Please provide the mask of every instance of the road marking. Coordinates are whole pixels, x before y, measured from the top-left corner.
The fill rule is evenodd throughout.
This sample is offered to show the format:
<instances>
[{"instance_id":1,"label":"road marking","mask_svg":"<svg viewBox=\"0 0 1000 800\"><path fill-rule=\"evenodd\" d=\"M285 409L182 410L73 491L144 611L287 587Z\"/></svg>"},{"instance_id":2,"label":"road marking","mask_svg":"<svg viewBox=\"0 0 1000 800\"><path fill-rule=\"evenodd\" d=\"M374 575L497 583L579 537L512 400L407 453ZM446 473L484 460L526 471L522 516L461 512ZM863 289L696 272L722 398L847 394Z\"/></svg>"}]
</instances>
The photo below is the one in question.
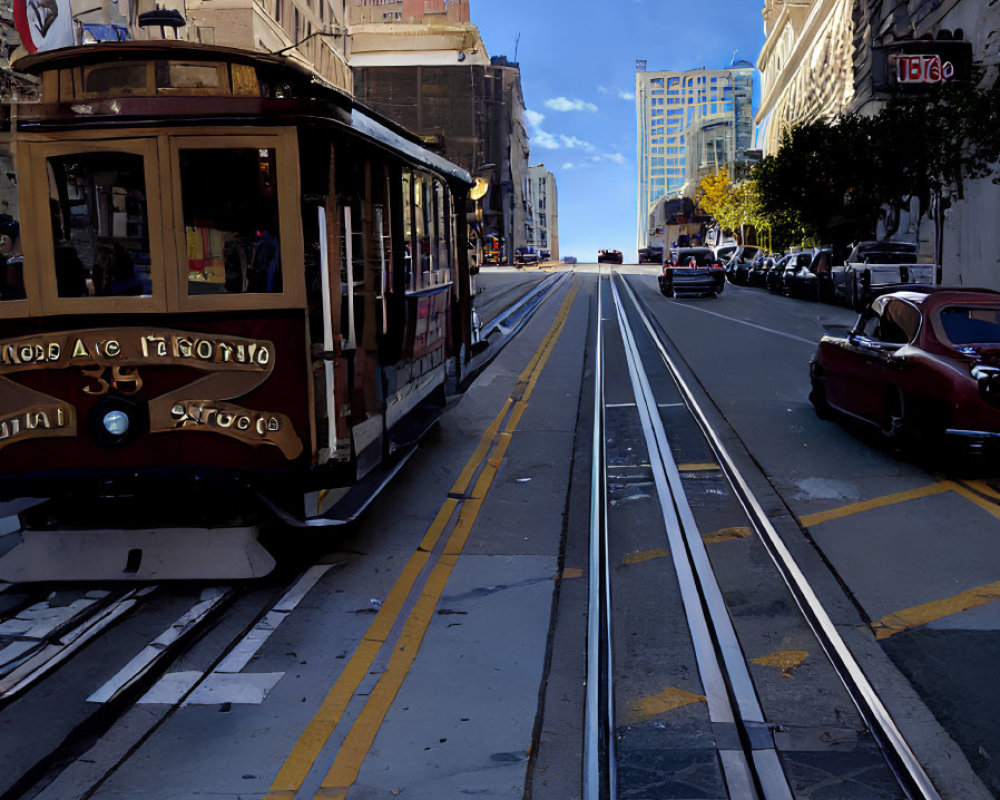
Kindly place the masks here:
<instances>
[{"instance_id":1,"label":"road marking","mask_svg":"<svg viewBox=\"0 0 1000 800\"><path fill-rule=\"evenodd\" d=\"M721 468L717 463L713 462L709 463L687 463L677 464L677 468L679 472L719 471Z\"/></svg>"},{"instance_id":2,"label":"road marking","mask_svg":"<svg viewBox=\"0 0 1000 800\"><path fill-rule=\"evenodd\" d=\"M1000 505L977 492L976 489L990 495L995 495L994 491L984 483L980 481L968 481L970 482L956 481L952 487L956 492L966 499L977 505L995 517L1000 519Z\"/></svg>"},{"instance_id":3,"label":"road marking","mask_svg":"<svg viewBox=\"0 0 1000 800\"><path fill-rule=\"evenodd\" d=\"M317 795L326 799L344 797L358 774L378 730L417 653L437 603L467 538L539 377L560 336L580 287L574 281L547 335L519 377L518 382L460 474L422 540L390 592L360 644L276 775L265 800L288 800L297 794L353 697L391 633L420 577L430 568L393 647L389 661L347 735ZM435 554L436 545L450 524L454 527L443 549ZM479 476L470 494L467 489L478 470Z\"/></svg>"},{"instance_id":4,"label":"road marking","mask_svg":"<svg viewBox=\"0 0 1000 800\"><path fill-rule=\"evenodd\" d=\"M623 561L623 565L631 565L641 563L652 560L669 557L669 550L665 548L654 548L654 549L638 552L628 554Z\"/></svg>"},{"instance_id":5,"label":"road marking","mask_svg":"<svg viewBox=\"0 0 1000 800\"><path fill-rule=\"evenodd\" d=\"M749 538L753 532L751 528L743 526L725 528L714 532L703 534L702 539L707 543L713 543Z\"/></svg>"},{"instance_id":6,"label":"road marking","mask_svg":"<svg viewBox=\"0 0 1000 800\"><path fill-rule=\"evenodd\" d=\"M582 578L584 574L583 569L576 567L566 567L559 577L564 580Z\"/></svg>"},{"instance_id":7,"label":"road marking","mask_svg":"<svg viewBox=\"0 0 1000 800\"><path fill-rule=\"evenodd\" d=\"M663 691L656 695L638 699L630 702L627 723L638 723L669 712L688 705L705 702L707 698L699 694L675 687L664 687Z\"/></svg>"},{"instance_id":8,"label":"road marking","mask_svg":"<svg viewBox=\"0 0 1000 800\"><path fill-rule=\"evenodd\" d=\"M211 588L202 592L200 601L143 649L108 681L88 698L86 702L99 703L107 703L139 679L160 659L165 655L169 647L202 621L209 612L219 604L230 591L217 588Z\"/></svg>"},{"instance_id":9,"label":"road marking","mask_svg":"<svg viewBox=\"0 0 1000 800\"><path fill-rule=\"evenodd\" d=\"M941 481L921 488L892 494L812 514L802 516L798 519L804 527L812 527L825 522L850 516L867 511L885 507L958 489L956 485L950 481Z\"/></svg>"},{"instance_id":10,"label":"road marking","mask_svg":"<svg viewBox=\"0 0 1000 800\"><path fill-rule=\"evenodd\" d=\"M783 676L787 677L791 677L791 671L801 665L808 658L809 652L802 650L789 650L785 651L779 651L762 657L750 659L752 663L762 666L773 667L781 670Z\"/></svg>"},{"instance_id":11,"label":"road marking","mask_svg":"<svg viewBox=\"0 0 1000 800\"><path fill-rule=\"evenodd\" d=\"M814 340L808 339L791 334L776 330L744 320L734 318L698 307L679 302L675 300L674 304L683 308L709 315L731 322L739 324L799 342L807 344L814 347L818 344L818 339Z\"/></svg>"},{"instance_id":12,"label":"road marking","mask_svg":"<svg viewBox=\"0 0 1000 800\"><path fill-rule=\"evenodd\" d=\"M72 655L136 605L142 597L154 591L156 586L135 590L130 590L109 607L102 610L60 638L57 642L46 644L36 653L0 679L0 698L7 698L15 695L42 677Z\"/></svg>"},{"instance_id":13,"label":"road marking","mask_svg":"<svg viewBox=\"0 0 1000 800\"><path fill-rule=\"evenodd\" d=\"M605 404L605 408L632 408L636 407L635 402L626 402L624 403L617 403Z\"/></svg>"},{"instance_id":14,"label":"road marking","mask_svg":"<svg viewBox=\"0 0 1000 800\"><path fill-rule=\"evenodd\" d=\"M140 704L161 703L192 705L213 705L226 702L234 704L260 704L283 676L284 672L243 674L242 671L280 625L334 564L319 564L307 569L264 616L233 648L211 672L168 673L140 700ZM213 607L201 608L211 602L213 606L223 599L223 594L198 605L158 638L150 648L156 648L161 639L169 638L172 629L197 611L197 624Z\"/></svg>"},{"instance_id":15,"label":"road marking","mask_svg":"<svg viewBox=\"0 0 1000 800\"><path fill-rule=\"evenodd\" d=\"M889 614L871 624L871 628L875 634L876 639L882 640L896 634L1000 599L1000 581L991 584L971 589L953 596L933 601Z\"/></svg>"}]
</instances>

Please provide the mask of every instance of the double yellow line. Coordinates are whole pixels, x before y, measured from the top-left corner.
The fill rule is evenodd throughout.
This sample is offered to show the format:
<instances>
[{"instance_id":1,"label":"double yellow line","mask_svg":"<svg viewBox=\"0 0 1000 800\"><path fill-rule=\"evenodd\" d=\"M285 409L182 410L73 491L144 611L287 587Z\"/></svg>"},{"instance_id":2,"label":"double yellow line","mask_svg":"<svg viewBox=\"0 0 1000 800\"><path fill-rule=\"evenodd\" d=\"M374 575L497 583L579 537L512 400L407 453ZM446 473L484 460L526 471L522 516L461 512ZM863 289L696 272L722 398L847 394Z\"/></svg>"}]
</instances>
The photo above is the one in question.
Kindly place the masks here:
<instances>
[{"instance_id":1,"label":"double yellow line","mask_svg":"<svg viewBox=\"0 0 1000 800\"><path fill-rule=\"evenodd\" d=\"M352 725L316 796L317 800L342 800L355 782L380 727L413 662L450 575L466 543L533 390L561 334L579 287L576 277L550 330L522 374L499 414L485 432L473 454L454 483L449 494L380 609L347 665L283 764L264 800L289 800L295 797L389 637L412 593L418 593L398 639L394 642L388 664ZM451 532L442 549L437 546L447 530ZM430 572L422 586L417 583L429 568Z\"/></svg>"}]
</instances>

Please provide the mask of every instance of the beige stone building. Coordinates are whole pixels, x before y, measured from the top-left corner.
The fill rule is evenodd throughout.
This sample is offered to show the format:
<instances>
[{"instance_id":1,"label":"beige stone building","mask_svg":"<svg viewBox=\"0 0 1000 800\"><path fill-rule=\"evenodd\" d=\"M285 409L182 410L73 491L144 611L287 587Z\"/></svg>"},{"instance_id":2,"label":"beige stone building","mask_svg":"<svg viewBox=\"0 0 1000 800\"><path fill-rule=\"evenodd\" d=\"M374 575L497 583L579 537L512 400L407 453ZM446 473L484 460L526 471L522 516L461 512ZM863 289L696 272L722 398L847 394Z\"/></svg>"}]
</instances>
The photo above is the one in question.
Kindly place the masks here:
<instances>
[{"instance_id":1,"label":"beige stone building","mask_svg":"<svg viewBox=\"0 0 1000 800\"><path fill-rule=\"evenodd\" d=\"M767 155L777 151L784 129L797 122L834 116L847 110L854 96L852 11L854 0L766 0L763 12L766 40L757 62L761 84L761 100L755 117L757 145Z\"/></svg>"},{"instance_id":2,"label":"beige stone building","mask_svg":"<svg viewBox=\"0 0 1000 800\"><path fill-rule=\"evenodd\" d=\"M559 261L558 204L557 188L554 175L542 164L530 166L528 170L528 200L532 225L527 243L536 247L541 251L547 251L551 260Z\"/></svg>"},{"instance_id":3,"label":"beige stone building","mask_svg":"<svg viewBox=\"0 0 1000 800\"><path fill-rule=\"evenodd\" d=\"M919 91L911 76L900 77L900 65L917 57L940 64L944 72L918 76L916 81L977 80L990 86L1000 75L1000 4L995 0L954 0L948 3L915 2L901 3L894 0L766 0L763 12L767 39L758 61L762 82L762 101L756 118L758 143L765 153L775 153L785 126L847 111L875 115L895 93ZM953 193L940 205L925 198L902 198L902 214L882 215L877 235L918 242L922 256L941 265L941 284L1000 288L1000 227L995 223L1000 205L1000 188L988 178L965 182L962 198Z\"/></svg>"}]
</instances>

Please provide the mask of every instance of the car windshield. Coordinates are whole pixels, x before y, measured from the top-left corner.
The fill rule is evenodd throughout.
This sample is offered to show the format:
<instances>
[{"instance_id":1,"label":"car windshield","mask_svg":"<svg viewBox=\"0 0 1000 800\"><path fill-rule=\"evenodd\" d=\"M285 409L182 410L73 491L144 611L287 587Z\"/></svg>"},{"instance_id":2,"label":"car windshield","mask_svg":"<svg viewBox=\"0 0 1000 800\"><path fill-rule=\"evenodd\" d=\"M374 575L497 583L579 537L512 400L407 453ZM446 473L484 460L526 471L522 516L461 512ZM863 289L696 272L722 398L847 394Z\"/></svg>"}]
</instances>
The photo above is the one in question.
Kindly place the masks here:
<instances>
[{"instance_id":1,"label":"car windshield","mask_svg":"<svg viewBox=\"0 0 1000 800\"><path fill-rule=\"evenodd\" d=\"M896 264L913 263L916 254L912 251L888 250L878 250L863 253L863 260L868 263L873 264Z\"/></svg>"},{"instance_id":2,"label":"car windshield","mask_svg":"<svg viewBox=\"0 0 1000 800\"><path fill-rule=\"evenodd\" d=\"M1000 344L1000 308L972 307L949 307L940 312L941 325L949 341L956 345L979 343Z\"/></svg>"},{"instance_id":3,"label":"car windshield","mask_svg":"<svg viewBox=\"0 0 1000 800\"><path fill-rule=\"evenodd\" d=\"M715 259L711 252L685 252L681 251L676 258L676 265L684 267L692 266L692 259L695 266L710 266L715 263Z\"/></svg>"}]
</instances>

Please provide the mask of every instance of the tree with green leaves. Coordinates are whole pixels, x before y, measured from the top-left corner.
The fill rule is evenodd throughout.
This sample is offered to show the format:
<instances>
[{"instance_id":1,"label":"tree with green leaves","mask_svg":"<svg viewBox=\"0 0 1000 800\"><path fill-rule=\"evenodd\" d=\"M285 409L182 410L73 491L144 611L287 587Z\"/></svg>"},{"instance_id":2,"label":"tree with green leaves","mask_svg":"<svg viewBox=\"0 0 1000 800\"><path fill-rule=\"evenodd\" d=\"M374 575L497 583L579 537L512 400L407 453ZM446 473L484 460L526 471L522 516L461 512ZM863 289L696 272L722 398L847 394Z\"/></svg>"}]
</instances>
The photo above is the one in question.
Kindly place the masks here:
<instances>
[{"instance_id":1,"label":"tree with green leaves","mask_svg":"<svg viewBox=\"0 0 1000 800\"><path fill-rule=\"evenodd\" d=\"M840 247L853 240L873 238L881 211L890 210L884 217L898 219L898 209L912 197L919 198L920 214L932 213L937 224L937 259L940 264L941 210L955 198L962 198L966 181L995 174L1000 156L1000 88L982 88L969 84L948 84L894 96L880 113L869 118L857 114L799 124L785 131L778 152L762 160L752 174L759 188L762 217L771 228L776 248L807 238Z\"/></svg>"}]
</instances>

